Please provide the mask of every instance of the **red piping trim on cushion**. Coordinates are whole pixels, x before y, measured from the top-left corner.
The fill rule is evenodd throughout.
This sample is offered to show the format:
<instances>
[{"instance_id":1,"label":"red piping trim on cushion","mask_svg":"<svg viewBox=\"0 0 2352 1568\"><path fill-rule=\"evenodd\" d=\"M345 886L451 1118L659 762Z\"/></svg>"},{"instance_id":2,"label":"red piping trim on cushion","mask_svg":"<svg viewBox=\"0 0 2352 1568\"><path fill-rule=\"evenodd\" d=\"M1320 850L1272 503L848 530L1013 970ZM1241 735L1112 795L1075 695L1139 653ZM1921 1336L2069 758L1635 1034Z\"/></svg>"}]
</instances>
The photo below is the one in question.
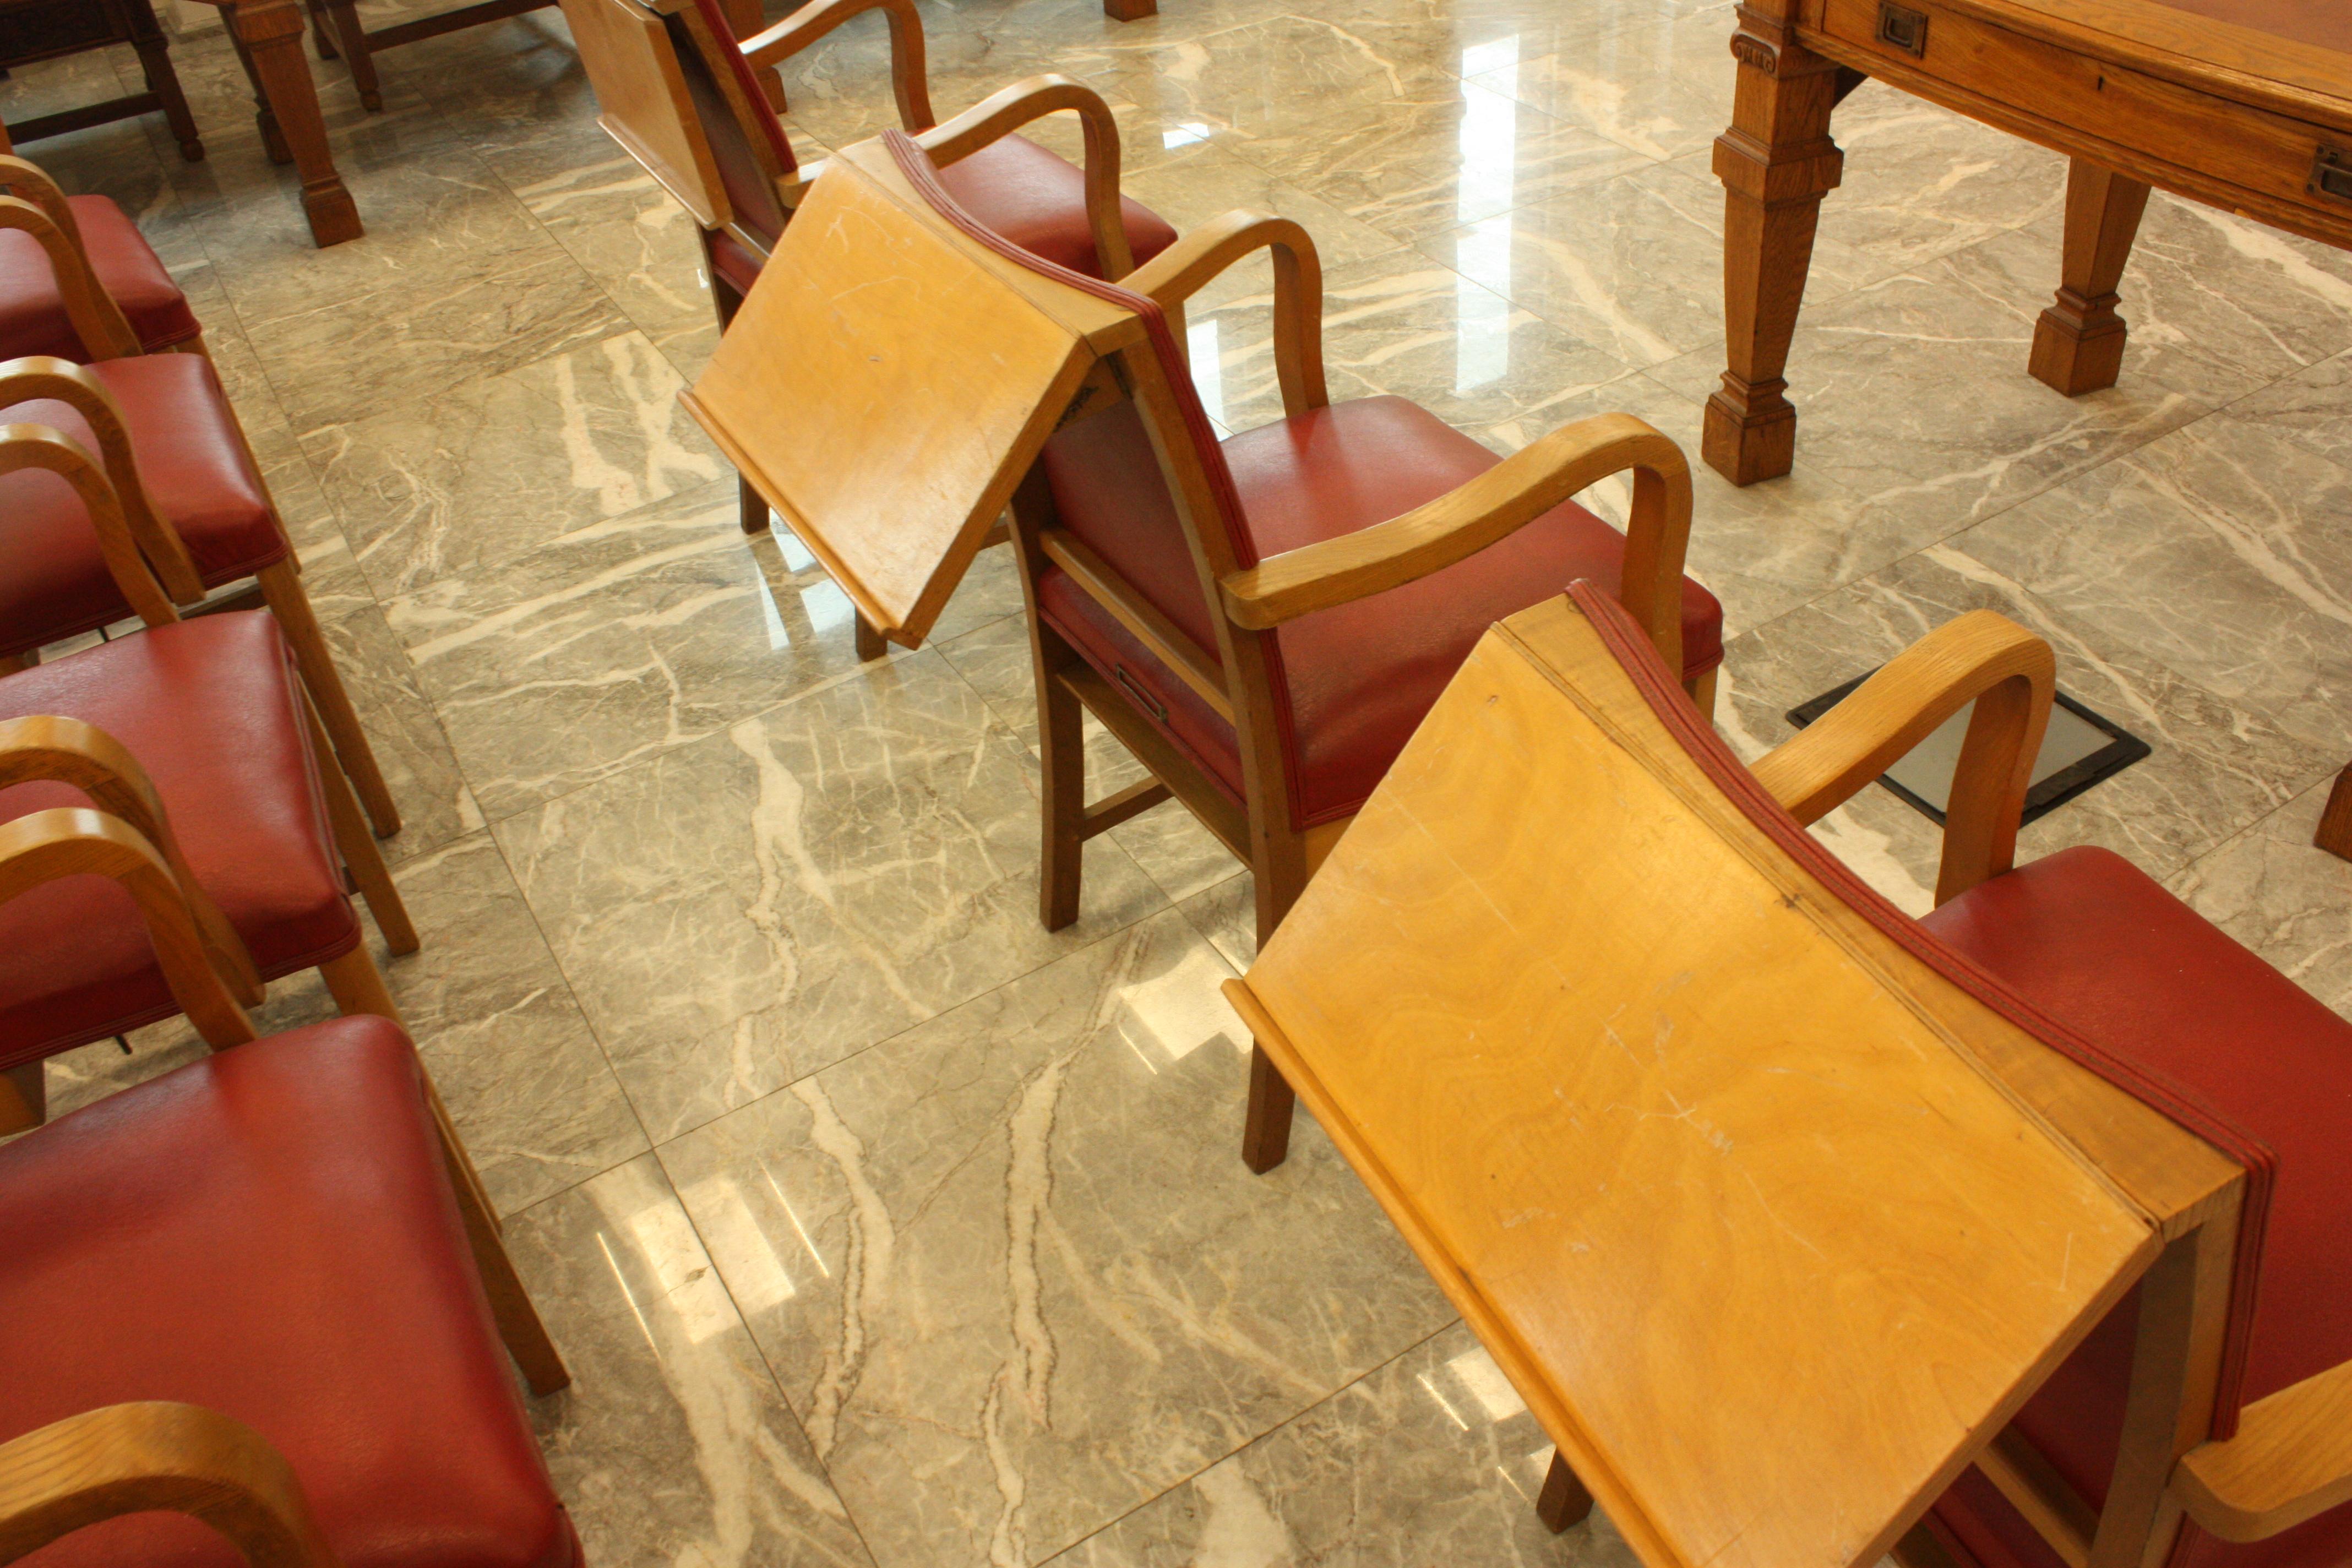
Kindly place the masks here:
<instances>
[{"instance_id":1,"label":"red piping trim on cushion","mask_svg":"<svg viewBox=\"0 0 2352 1568\"><path fill-rule=\"evenodd\" d=\"M747 97L756 121L786 174L796 174L798 165L786 136L741 48L741 45L717 0L693 0L698 11L720 45L730 72Z\"/></svg>"},{"instance_id":2,"label":"red piping trim on cushion","mask_svg":"<svg viewBox=\"0 0 2352 1568\"><path fill-rule=\"evenodd\" d=\"M939 214L972 239L996 253L1045 277L1134 312L1144 324L1162 372L1170 384L1208 478L1230 548L1244 569L1257 565L1259 558L1244 525L1244 514L1220 444L1202 407L1161 308L1150 297L1066 268L1016 246L964 211L939 181L936 169L921 148L901 130L886 130L881 137L901 171ZM1305 826L1293 712L1277 637L1263 638L1276 710L1276 728L1286 761L1285 776L1291 821ZM1213 597L1208 607L1213 619L1222 613Z\"/></svg>"},{"instance_id":3,"label":"red piping trim on cushion","mask_svg":"<svg viewBox=\"0 0 2352 1568\"><path fill-rule=\"evenodd\" d=\"M2117 1058L2046 1015L1979 966L1947 947L1872 889L1794 821L1691 706L1637 625L1617 601L1580 578L1569 593L1660 720L1717 787L1800 866L1916 957L2001 1016L2231 1156L2247 1171L2247 1185L2212 1430L2216 1441L2232 1436L2237 1427L2254 1295L2276 1159L2273 1152L2184 1089L2141 1067Z\"/></svg>"}]
</instances>

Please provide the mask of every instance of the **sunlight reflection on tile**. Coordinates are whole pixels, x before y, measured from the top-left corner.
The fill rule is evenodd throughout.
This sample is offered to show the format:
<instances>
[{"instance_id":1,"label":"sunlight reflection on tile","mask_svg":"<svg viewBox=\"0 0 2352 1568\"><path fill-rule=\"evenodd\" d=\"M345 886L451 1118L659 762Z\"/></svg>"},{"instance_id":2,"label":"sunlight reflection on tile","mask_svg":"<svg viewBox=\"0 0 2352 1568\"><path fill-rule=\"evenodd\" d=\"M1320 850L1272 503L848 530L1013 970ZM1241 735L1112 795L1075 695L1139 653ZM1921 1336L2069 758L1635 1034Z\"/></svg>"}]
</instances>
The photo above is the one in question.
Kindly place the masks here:
<instances>
[{"instance_id":1,"label":"sunlight reflection on tile","mask_svg":"<svg viewBox=\"0 0 2352 1568\"><path fill-rule=\"evenodd\" d=\"M1514 204L1517 102L1514 99L1519 41L1516 35L1464 49L1462 73L1465 78L1484 74L1495 89L1493 96L1470 95L1459 130L1463 174L1459 188L1457 216L1475 226L1458 246L1456 393L1466 393L1501 379L1508 374L1510 356L1511 207ZM1496 215L1479 221L1481 212Z\"/></svg>"}]
</instances>

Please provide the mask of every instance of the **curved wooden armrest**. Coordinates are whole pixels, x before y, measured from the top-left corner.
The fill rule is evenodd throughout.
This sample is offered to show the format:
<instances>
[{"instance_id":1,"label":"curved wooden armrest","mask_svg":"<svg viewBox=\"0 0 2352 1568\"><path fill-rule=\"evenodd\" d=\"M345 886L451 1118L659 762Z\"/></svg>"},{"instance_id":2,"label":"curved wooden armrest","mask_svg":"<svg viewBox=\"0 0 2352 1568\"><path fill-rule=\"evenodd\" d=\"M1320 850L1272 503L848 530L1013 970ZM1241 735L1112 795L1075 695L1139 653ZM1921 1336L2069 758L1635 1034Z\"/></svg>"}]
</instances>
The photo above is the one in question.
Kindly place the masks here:
<instances>
[{"instance_id":1,"label":"curved wooden armrest","mask_svg":"<svg viewBox=\"0 0 2352 1568\"><path fill-rule=\"evenodd\" d=\"M0 424L0 475L34 468L57 473L74 488L97 534L103 557L118 588L136 614L151 626L176 622L179 615L150 570L118 495L96 458L66 436L49 426L29 424ZM0 517L0 542L5 542L5 519Z\"/></svg>"},{"instance_id":2,"label":"curved wooden armrest","mask_svg":"<svg viewBox=\"0 0 2352 1568\"><path fill-rule=\"evenodd\" d=\"M1415 580L1475 554L1604 478L1630 468L1636 477L1620 596L1679 679L1682 674L1681 581L1692 512L1691 478L1685 458L1672 440L1633 416L1610 413L1561 427L1461 486L1413 510L1357 532L1276 555L1222 582L1226 614L1238 625L1258 630Z\"/></svg>"},{"instance_id":3,"label":"curved wooden armrest","mask_svg":"<svg viewBox=\"0 0 2352 1568\"><path fill-rule=\"evenodd\" d=\"M2346 1362L2243 1407L2236 1435L2227 1442L2206 1442L2179 1459L2171 1479L2170 1489L2197 1523L2222 1539L2239 1543L2263 1539L2352 1500L2352 1363Z\"/></svg>"},{"instance_id":4,"label":"curved wooden armrest","mask_svg":"<svg viewBox=\"0 0 2352 1568\"><path fill-rule=\"evenodd\" d=\"M1096 90L1063 74L1048 73L1016 82L914 139L939 166L946 166L971 155L1021 127L1053 112L1076 111L1082 124L1086 208L1104 277L1114 281L1126 278L1134 268L1120 205L1120 140L1116 121L1107 103Z\"/></svg>"},{"instance_id":5,"label":"curved wooden armrest","mask_svg":"<svg viewBox=\"0 0 2352 1568\"><path fill-rule=\"evenodd\" d=\"M116 817L93 808L45 809L0 824L0 905L50 881L75 875L102 875L122 886L135 902L172 994L210 1046L219 1048L253 1040L256 1033L232 990L212 962L210 945L171 868L151 842Z\"/></svg>"},{"instance_id":6,"label":"curved wooden armrest","mask_svg":"<svg viewBox=\"0 0 2352 1568\"><path fill-rule=\"evenodd\" d=\"M80 720L57 715L35 715L0 722L0 789L38 780L65 784L88 795L98 810L120 820L147 841L165 863L203 937L214 967L241 1004L256 1007L263 999L265 990L243 942L194 876L184 857L157 793L135 757L110 734Z\"/></svg>"},{"instance_id":7,"label":"curved wooden armrest","mask_svg":"<svg viewBox=\"0 0 2352 1568\"><path fill-rule=\"evenodd\" d=\"M1152 297L1175 321L1181 321L1183 300L1234 263L1263 247L1271 252L1275 284L1274 344L1286 415L1293 418L1328 403L1320 342L1322 296L1319 260L1311 237L1294 220L1237 209L1193 229L1123 279L1123 286Z\"/></svg>"},{"instance_id":8,"label":"curved wooden armrest","mask_svg":"<svg viewBox=\"0 0 2352 1568\"><path fill-rule=\"evenodd\" d=\"M38 205L74 242L78 251L83 247L78 223L63 191L45 169L12 153L0 153L0 188Z\"/></svg>"},{"instance_id":9,"label":"curved wooden armrest","mask_svg":"<svg viewBox=\"0 0 2352 1568\"><path fill-rule=\"evenodd\" d=\"M1801 823L1811 823L1845 801L1970 701L1976 702L1951 789L1936 898L1939 905L2011 867L2030 774L2046 731L2054 688L2054 659L2047 642L1996 613L1980 609L1944 625L1898 655L1821 719L1756 763L1754 775Z\"/></svg>"},{"instance_id":10,"label":"curved wooden armrest","mask_svg":"<svg viewBox=\"0 0 2352 1568\"><path fill-rule=\"evenodd\" d=\"M808 47L853 17L876 8L885 10L889 37L892 85L902 124L909 133L929 130L936 121L929 100L925 39L914 0L814 0L785 19L741 42L743 55L756 69L769 67Z\"/></svg>"},{"instance_id":11,"label":"curved wooden armrest","mask_svg":"<svg viewBox=\"0 0 2352 1568\"><path fill-rule=\"evenodd\" d=\"M179 605L191 605L205 597L205 589L184 542L155 510L141 479L121 411L105 386L82 365L50 356L29 356L0 363L0 410L29 399L47 399L68 404L89 423L99 443L100 454L135 539L168 593Z\"/></svg>"},{"instance_id":12,"label":"curved wooden armrest","mask_svg":"<svg viewBox=\"0 0 2352 1568\"><path fill-rule=\"evenodd\" d=\"M76 237L38 205L17 196L0 195L0 227L29 233L40 244L53 269L70 324L93 359L109 359L137 354L142 348L121 309L92 272Z\"/></svg>"},{"instance_id":13,"label":"curved wooden armrest","mask_svg":"<svg viewBox=\"0 0 2352 1568\"><path fill-rule=\"evenodd\" d=\"M254 1568L339 1568L338 1560L320 1532L291 1468L280 1453L252 1429L221 1413L187 1404L147 1402L115 1405L66 1418L0 1446L0 1564L14 1562L81 1528L131 1512L164 1510L192 1515L230 1541Z\"/></svg>"}]
</instances>

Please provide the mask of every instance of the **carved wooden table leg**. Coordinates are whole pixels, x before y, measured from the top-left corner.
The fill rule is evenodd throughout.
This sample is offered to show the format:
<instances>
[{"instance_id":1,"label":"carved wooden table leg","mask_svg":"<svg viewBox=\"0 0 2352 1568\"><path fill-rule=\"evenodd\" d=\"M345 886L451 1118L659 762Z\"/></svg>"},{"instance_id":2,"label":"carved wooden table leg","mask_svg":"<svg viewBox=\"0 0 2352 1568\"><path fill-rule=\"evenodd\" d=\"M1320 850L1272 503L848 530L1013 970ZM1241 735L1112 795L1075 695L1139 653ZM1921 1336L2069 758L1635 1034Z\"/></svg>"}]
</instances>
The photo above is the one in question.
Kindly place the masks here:
<instances>
[{"instance_id":1,"label":"carved wooden table leg","mask_svg":"<svg viewBox=\"0 0 2352 1568\"><path fill-rule=\"evenodd\" d=\"M1554 1533L1561 1533L1588 1517L1594 1504L1591 1495L1561 1456L1556 1450L1536 1505L1538 1519Z\"/></svg>"},{"instance_id":2,"label":"carved wooden table leg","mask_svg":"<svg viewBox=\"0 0 2352 1568\"><path fill-rule=\"evenodd\" d=\"M1733 125L1715 144L1714 166L1727 191L1725 279L1728 367L1706 407L1701 451L1706 462L1738 486L1786 474L1792 466L1796 413L1785 396L1785 366L1809 269L1821 200L1841 180L1843 157L1829 136L1830 116L1839 92L1838 67L1796 44L1790 26L1743 4L1732 48L1739 62Z\"/></svg>"},{"instance_id":3,"label":"carved wooden table leg","mask_svg":"<svg viewBox=\"0 0 2352 1568\"><path fill-rule=\"evenodd\" d=\"M2352 766L2347 766L2335 781L2315 838L2315 846L2341 858L2352 861Z\"/></svg>"},{"instance_id":4,"label":"carved wooden table leg","mask_svg":"<svg viewBox=\"0 0 2352 1568\"><path fill-rule=\"evenodd\" d=\"M2076 157L2070 163L2062 283L2054 302L2038 320L2030 363L2031 374L2069 396L2112 386L2118 379L2127 325L2116 312L2116 287L2127 260L2149 195L2149 186Z\"/></svg>"},{"instance_id":5,"label":"carved wooden table leg","mask_svg":"<svg viewBox=\"0 0 2352 1568\"><path fill-rule=\"evenodd\" d=\"M234 0L226 17L264 96L266 108L302 177L304 206L315 242L322 247L361 237L363 231L353 200L334 167L310 70L301 46L304 28L303 0Z\"/></svg>"}]
</instances>

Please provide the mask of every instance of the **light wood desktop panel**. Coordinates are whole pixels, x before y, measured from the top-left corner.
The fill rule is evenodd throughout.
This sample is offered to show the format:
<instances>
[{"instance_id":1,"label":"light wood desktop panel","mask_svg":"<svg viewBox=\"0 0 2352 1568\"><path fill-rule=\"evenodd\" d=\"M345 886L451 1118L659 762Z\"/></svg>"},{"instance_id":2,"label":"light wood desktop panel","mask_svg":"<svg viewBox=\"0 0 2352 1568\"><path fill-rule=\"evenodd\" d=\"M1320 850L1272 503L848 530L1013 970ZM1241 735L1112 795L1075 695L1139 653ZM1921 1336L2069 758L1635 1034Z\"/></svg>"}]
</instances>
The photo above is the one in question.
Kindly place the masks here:
<instances>
[{"instance_id":1,"label":"light wood desktop panel","mask_svg":"<svg viewBox=\"0 0 2352 1568\"><path fill-rule=\"evenodd\" d=\"M1069 328L1021 296L929 215L914 211L855 160L836 157L814 183L704 374L684 398L691 411L881 632L906 646L919 646L1095 358Z\"/></svg>"},{"instance_id":2,"label":"light wood desktop panel","mask_svg":"<svg viewBox=\"0 0 2352 1568\"><path fill-rule=\"evenodd\" d=\"M672 44L659 17L634 0L561 0L561 5L599 103L599 124L628 151L707 229L723 226L731 209Z\"/></svg>"},{"instance_id":3,"label":"light wood desktop panel","mask_svg":"<svg viewBox=\"0 0 2352 1568\"><path fill-rule=\"evenodd\" d=\"M1838 1568L1875 1559L2154 1256L2153 1222L1984 1068L1937 1018L1958 993L1902 984L1893 942L1853 921L1683 762L1640 754L1586 710L1506 630L1489 634L1264 952L1248 980L1283 1068L1452 1293L1626 1537L1650 1563ZM1554 605L1506 624L1545 623L1551 639L1610 658L1574 612Z\"/></svg>"}]
</instances>

